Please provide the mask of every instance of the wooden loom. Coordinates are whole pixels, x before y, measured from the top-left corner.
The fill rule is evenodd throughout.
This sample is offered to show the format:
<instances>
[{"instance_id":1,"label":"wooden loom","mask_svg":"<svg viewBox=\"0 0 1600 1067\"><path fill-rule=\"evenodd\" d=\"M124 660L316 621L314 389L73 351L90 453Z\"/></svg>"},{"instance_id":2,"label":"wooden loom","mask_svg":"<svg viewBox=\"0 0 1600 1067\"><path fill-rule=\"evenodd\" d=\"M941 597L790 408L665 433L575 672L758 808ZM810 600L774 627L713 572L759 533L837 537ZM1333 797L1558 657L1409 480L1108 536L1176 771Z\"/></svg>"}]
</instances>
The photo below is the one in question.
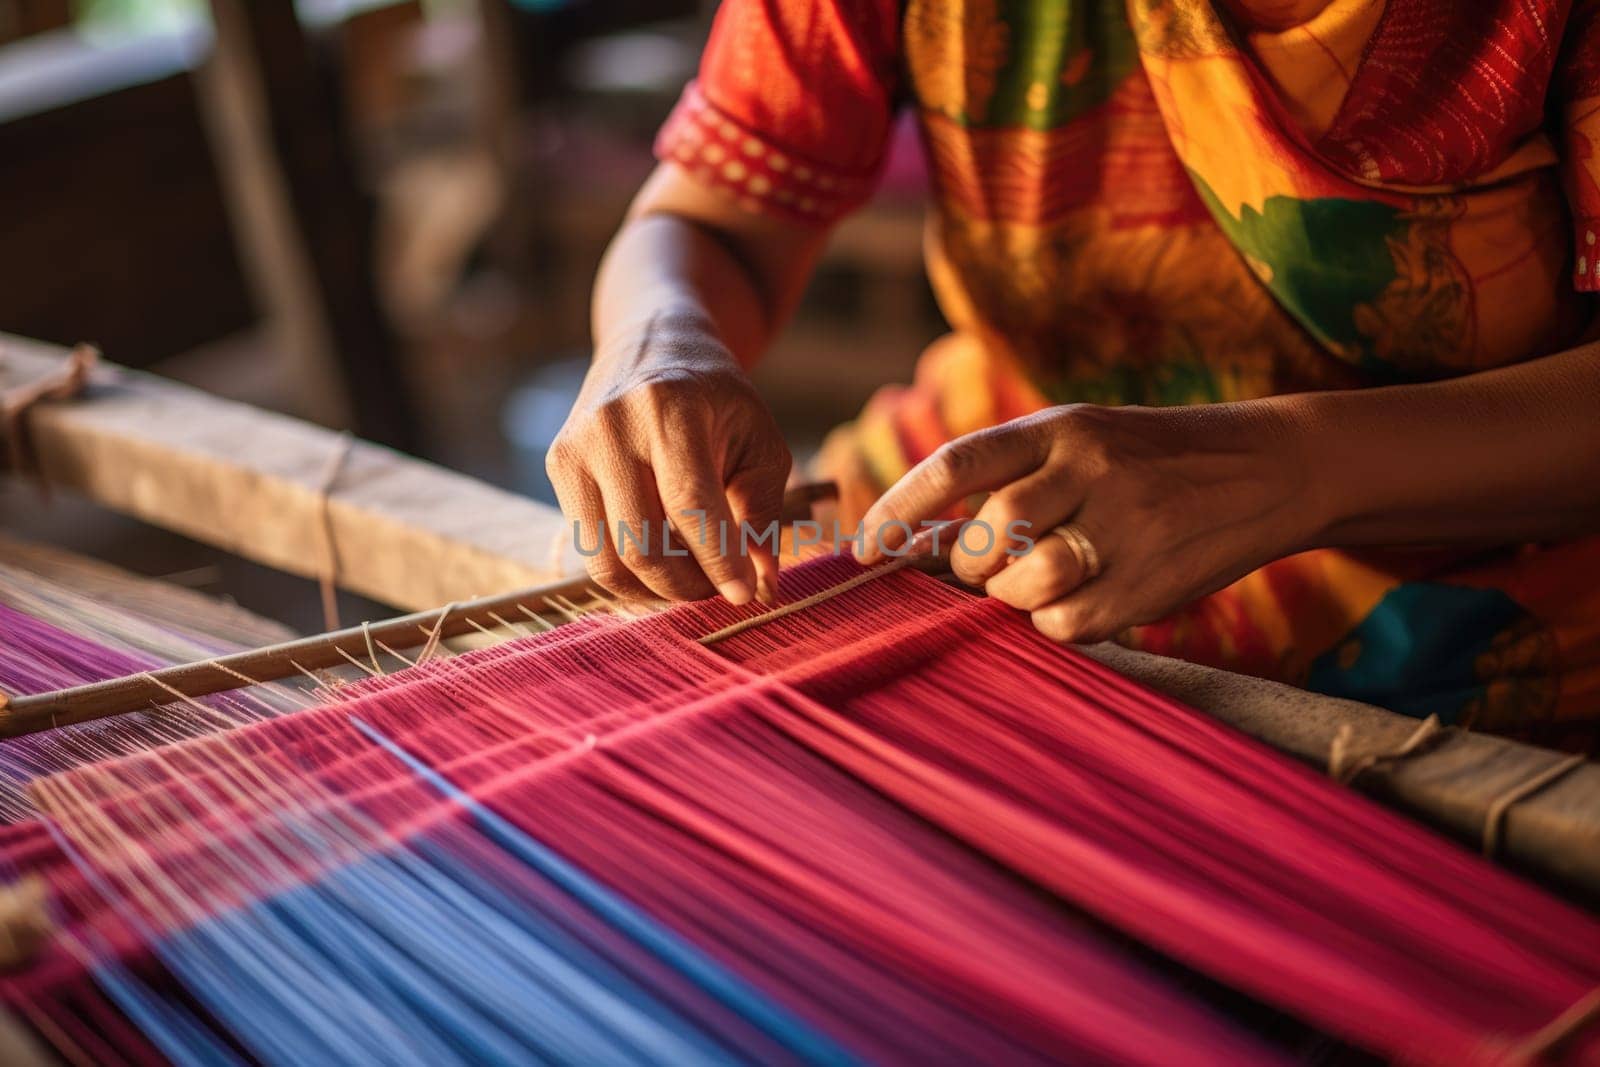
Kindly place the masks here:
<instances>
[{"instance_id":1,"label":"wooden loom","mask_svg":"<svg viewBox=\"0 0 1600 1067\"><path fill-rule=\"evenodd\" d=\"M530 613L559 621L586 586L573 553L561 554L566 524L554 509L362 441L349 445L333 485L326 484L330 458L346 450L339 434L103 363L80 398L36 405L26 419L37 472L52 486L74 491L101 505L307 578L334 573L342 586L416 615L300 642L296 663L320 668L363 653L373 635L399 650L473 628L495 627ZM1359 787L1464 840L1494 840L1497 856L1554 884L1588 895L1600 894L1600 767L1527 745L1446 727L1421 738L1417 721L1381 709L1107 645L1092 654L1115 669L1322 769L1337 752ZM0 397L60 373L66 350L0 334ZM200 666L164 674L165 684L189 695L228 687L226 677ZM0 715L0 731L20 732L54 713L42 702L19 699ZM67 570L58 551L12 551L22 568ZM189 610L237 615L238 609L188 594ZM169 689L151 687L134 702L176 700ZM262 669L262 654L235 669L246 676ZM85 719L113 705L95 704L76 704Z\"/></svg>"}]
</instances>

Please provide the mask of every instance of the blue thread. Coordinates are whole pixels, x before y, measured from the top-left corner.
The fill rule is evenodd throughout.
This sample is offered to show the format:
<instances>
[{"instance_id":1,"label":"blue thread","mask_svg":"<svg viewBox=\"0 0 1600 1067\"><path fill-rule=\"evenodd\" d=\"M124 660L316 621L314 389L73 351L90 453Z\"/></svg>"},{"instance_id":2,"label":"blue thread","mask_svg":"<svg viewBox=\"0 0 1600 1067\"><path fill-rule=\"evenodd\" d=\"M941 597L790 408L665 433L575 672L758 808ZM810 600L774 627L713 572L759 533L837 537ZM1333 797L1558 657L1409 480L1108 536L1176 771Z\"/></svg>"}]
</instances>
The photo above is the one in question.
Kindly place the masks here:
<instances>
[{"instance_id":1,"label":"blue thread","mask_svg":"<svg viewBox=\"0 0 1600 1067\"><path fill-rule=\"evenodd\" d=\"M96 952L91 962L91 972L96 982L120 1011L132 1021L160 1052L180 1067L244 1067L244 1062L207 1031L202 1024L180 1005L166 1003L108 953Z\"/></svg>"},{"instance_id":2,"label":"blue thread","mask_svg":"<svg viewBox=\"0 0 1600 1067\"><path fill-rule=\"evenodd\" d=\"M451 857L446 847L423 840L420 849L375 856L331 872L314 882L159 936L132 914L127 916L171 973L257 1057L268 1063L570 1063L733 1062L728 1053L672 1010L537 915L519 914L515 905ZM106 963L96 966L97 980L175 1061L222 1062L205 1050L221 1047L193 1023L185 1027L166 1017L167 1006ZM286 824L289 843L304 845L313 855L334 855L316 828L296 819ZM104 894L111 889L91 867L84 871ZM62 838L63 849L82 867L87 862Z\"/></svg>"},{"instance_id":3,"label":"blue thread","mask_svg":"<svg viewBox=\"0 0 1600 1067\"><path fill-rule=\"evenodd\" d=\"M672 931L653 920L554 852L504 819L360 718L351 715L348 720L362 733L417 774L440 794L462 807L489 838L531 866L609 923L678 971L794 1053L815 1063L852 1064L857 1061L845 1050Z\"/></svg>"}]
</instances>

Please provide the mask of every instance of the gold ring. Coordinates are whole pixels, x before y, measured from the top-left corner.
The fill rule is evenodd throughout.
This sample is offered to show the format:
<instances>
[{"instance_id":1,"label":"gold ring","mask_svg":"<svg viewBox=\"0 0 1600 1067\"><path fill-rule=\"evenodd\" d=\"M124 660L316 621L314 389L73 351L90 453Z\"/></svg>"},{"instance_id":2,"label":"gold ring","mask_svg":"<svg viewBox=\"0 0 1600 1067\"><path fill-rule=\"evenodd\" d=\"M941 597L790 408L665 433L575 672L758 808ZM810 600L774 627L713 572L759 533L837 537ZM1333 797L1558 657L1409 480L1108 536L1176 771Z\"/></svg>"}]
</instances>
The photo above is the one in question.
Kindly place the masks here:
<instances>
[{"instance_id":1,"label":"gold ring","mask_svg":"<svg viewBox=\"0 0 1600 1067\"><path fill-rule=\"evenodd\" d=\"M1054 528L1051 533L1058 536L1065 542L1076 558L1083 572L1082 582L1088 582L1100 574L1100 560L1096 548L1078 524L1070 522Z\"/></svg>"}]
</instances>

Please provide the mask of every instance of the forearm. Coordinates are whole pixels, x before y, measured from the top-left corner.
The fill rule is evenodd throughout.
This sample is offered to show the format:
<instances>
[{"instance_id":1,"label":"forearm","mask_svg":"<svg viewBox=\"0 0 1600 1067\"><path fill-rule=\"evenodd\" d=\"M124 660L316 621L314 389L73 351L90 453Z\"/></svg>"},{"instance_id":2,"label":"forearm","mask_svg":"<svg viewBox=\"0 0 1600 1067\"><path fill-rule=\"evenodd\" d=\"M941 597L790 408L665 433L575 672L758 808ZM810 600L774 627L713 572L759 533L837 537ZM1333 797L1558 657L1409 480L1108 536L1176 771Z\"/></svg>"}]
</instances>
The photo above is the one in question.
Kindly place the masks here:
<instances>
[{"instance_id":1,"label":"forearm","mask_svg":"<svg viewBox=\"0 0 1600 1067\"><path fill-rule=\"evenodd\" d=\"M1356 391L1298 395L1270 401L1289 425L1306 475L1307 506L1314 526L1308 540L1318 545L1501 543L1560 539L1600 531L1600 345L1591 345L1527 363L1441 382Z\"/></svg>"},{"instance_id":2,"label":"forearm","mask_svg":"<svg viewBox=\"0 0 1600 1067\"><path fill-rule=\"evenodd\" d=\"M754 364L797 304L825 236L822 231L739 211L673 167L664 165L645 184L601 264L593 294L592 323L597 358L628 347L649 321L711 332L746 368Z\"/></svg>"},{"instance_id":3,"label":"forearm","mask_svg":"<svg viewBox=\"0 0 1600 1067\"><path fill-rule=\"evenodd\" d=\"M640 331L649 321L709 331L745 366L750 366L769 343L773 332L771 317L754 279L728 248L697 224L673 215L657 214L630 220L616 236L604 259L595 284L592 327L597 357L615 351L619 342Z\"/></svg>"}]
</instances>

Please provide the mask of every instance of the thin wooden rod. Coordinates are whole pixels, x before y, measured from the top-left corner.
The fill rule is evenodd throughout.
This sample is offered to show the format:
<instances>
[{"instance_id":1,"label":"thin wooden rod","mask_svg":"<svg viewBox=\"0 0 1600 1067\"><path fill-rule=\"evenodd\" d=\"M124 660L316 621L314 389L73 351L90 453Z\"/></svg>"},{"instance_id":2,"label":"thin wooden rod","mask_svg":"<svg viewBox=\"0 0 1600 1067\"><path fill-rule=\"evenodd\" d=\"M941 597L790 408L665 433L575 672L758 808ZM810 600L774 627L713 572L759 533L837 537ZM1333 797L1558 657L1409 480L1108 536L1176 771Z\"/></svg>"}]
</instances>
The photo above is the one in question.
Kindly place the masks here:
<instances>
[{"instance_id":1,"label":"thin wooden rod","mask_svg":"<svg viewBox=\"0 0 1600 1067\"><path fill-rule=\"evenodd\" d=\"M425 645L436 628L443 639L498 625L492 617L525 608L535 612L546 608L545 598L556 596L583 597L595 588L592 579L582 576L531 588L406 615L215 658L46 693L0 699L0 738L11 738L63 726L131 712L175 701L174 690L192 698L243 687L242 675L261 683L293 676L301 671L346 665L346 656L366 657L369 639L402 649Z\"/></svg>"},{"instance_id":2,"label":"thin wooden rod","mask_svg":"<svg viewBox=\"0 0 1600 1067\"><path fill-rule=\"evenodd\" d=\"M504 625L503 618L515 614L536 616L552 604L598 594L590 577L579 576L509 593L436 608L215 658L51 692L8 698L0 692L0 739L23 736L57 727L119 715L173 702L175 692L191 698L237 689L246 684L273 681L309 671L346 664L349 657L362 658L378 643L401 649L436 645L439 640ZM784 496L781 519L786 524L811 517L811 503L837 495L835 483L825 482L792 487Z\"/></svg>"}]
</instances>

